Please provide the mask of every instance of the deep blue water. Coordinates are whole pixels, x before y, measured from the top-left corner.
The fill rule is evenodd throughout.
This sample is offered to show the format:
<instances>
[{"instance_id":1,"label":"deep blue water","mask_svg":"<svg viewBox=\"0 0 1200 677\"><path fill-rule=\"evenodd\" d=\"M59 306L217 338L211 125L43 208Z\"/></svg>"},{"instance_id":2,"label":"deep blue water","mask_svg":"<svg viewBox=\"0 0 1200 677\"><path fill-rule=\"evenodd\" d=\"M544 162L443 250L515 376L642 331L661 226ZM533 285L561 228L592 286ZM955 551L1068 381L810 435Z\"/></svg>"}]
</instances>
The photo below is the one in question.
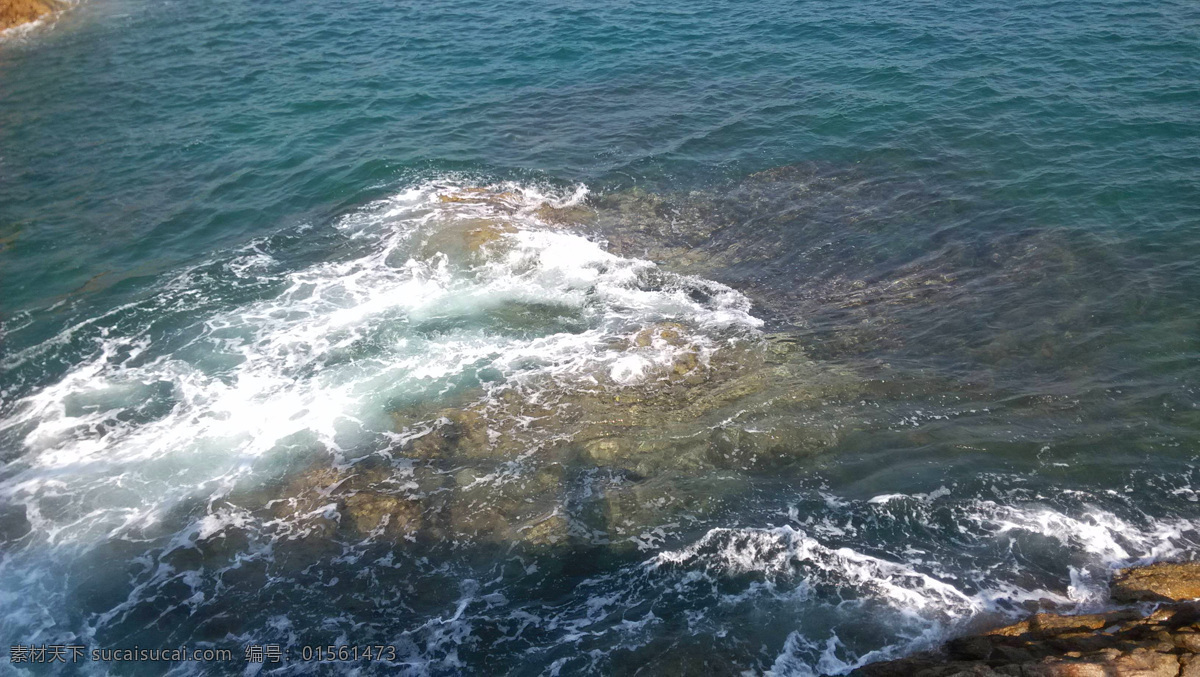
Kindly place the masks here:
<instances>
[{"instance_id":1,"label":"deep blue water","mask_svg":"<svg viewBox=\"0 0 1200 677\"><path fill-rule=\"evenodd\" d=\"M1130 563L1196 556L1200 523L1200 9L1194 3L1056 2L551 3L87 0L47 23L0 40L0 521L0 644L231 648L235 663L75 665L96 674L235 674L247 643L278 643L293 659L278 674L776 674L833 674L1041 607L1085 609L1106 605L1110 571ZM388 644L389 661L304 662L303 646Z\"/></svg>"}]
</instances>

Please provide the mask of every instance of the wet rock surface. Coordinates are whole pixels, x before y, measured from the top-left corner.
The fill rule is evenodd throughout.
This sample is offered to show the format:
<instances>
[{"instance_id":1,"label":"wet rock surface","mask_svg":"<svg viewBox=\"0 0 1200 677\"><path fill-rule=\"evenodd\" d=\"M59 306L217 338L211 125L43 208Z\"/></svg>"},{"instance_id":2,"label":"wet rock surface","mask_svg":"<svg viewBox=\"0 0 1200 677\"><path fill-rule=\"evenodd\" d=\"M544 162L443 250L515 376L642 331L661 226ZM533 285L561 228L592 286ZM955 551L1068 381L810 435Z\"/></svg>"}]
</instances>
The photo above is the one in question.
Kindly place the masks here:
<instances>
[{"instance_id":1,"label":"wet rock surface","mask_svg":"<svg viewBox=\"0 0 1200 677\"><path fill-rule=\"evenodd\" d=\"M34 21L61 8L60 4L54 0L0 0L0 31Z\"/></svg>"},{"instance_id":2,"label":"wet rock surface","mask_svg":"<svg viewBox=\"0 0 1200 677\"><path fill-rule=\"evenodd\" d=\"M937 651L869 665L850 673L858 677L981 677L1002 676L1076 677L1190 677L1200 673L1200 603L1191 600L1200 595L1200 563L1163 563L1123 571L1113 578L1113 599L1128 602L1153 601L1161 603L1152 608L1141 606L1097 614L1070 616L1040 612L1019 623L950 641Z\"/></svg>"},{"instance_id":3,"label":"wet rock surface","mask_svg":"<svg viewBox=\"0 0 1200 677\"><path fill-rule=\"evenodd\" d=\"M1112 599L1122 602L1158 602L1200 598L1200 562L1188 562L1186 563L1160 563L1144 567L1127 570L1114 577L1112 585Z\"/></svg>"}]
</instances>

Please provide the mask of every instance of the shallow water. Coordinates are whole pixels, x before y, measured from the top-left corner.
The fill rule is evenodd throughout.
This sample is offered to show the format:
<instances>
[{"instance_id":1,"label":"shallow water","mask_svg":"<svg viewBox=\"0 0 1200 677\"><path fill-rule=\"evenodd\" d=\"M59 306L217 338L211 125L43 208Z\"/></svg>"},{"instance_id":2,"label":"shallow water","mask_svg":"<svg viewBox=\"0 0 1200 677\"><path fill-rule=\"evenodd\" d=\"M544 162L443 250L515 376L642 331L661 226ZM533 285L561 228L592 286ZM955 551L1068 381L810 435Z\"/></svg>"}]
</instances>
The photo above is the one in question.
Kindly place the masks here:
<instances>
[{"instance_id":1,"label":"shallow water","mask_svg":"<svg viewBox=\"0 0 1200 677\"><path fill-rule=\"evenodd\" d=\"M0 53L0 644L79 644L94 648L230 648L237 660L220 663L77 663L64 674L227 674L243 671L246 644L286 646L286 674L834 674L1039 608L1103 608L1111 570L1131 563L1194 557L1200 537L1200 298L1199 12L1187 3L903 4L570 4L538 10L515 4L160 3L90 0L48 24L5 36ZM386 661L305 662L304 646L393 645Z\"/></svg>"}]
</instances>

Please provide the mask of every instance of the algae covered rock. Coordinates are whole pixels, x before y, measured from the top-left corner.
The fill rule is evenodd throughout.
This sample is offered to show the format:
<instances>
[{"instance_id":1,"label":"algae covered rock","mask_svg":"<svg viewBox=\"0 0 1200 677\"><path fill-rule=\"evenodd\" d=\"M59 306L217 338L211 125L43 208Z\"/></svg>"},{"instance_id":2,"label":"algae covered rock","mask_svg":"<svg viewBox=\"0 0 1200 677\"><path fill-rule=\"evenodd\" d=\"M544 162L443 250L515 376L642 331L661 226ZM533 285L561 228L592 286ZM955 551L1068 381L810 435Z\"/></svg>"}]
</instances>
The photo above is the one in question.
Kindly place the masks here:
<instances>
[{"instance_id":1,"label":"algae covered rock","mask_svg":"<svg viewBox=\"0 0 1200 677\"><path fill-rule=\"evenodd\" d=\"M414 456L422 458L435 458L455 455L476 456L482 455L489 445L488 425L480 412L467 409L448 408L439 411L431 421L427 422L427 431L418 434L411 442L408 451ZM393 420L402 421L401 415L393 412Z\"/></svg>"},{"instance_id":2,"label":"algae covered rock","mask_svg":"<svg viewBox=\"0 0 1200 677\"><path fill-rule=\"evenodd\" d=\"M649 323L613 346L618 356L597 363L594 371L483 389L457 396L455 406L438 409L408 408L392 412L399 441L391 453L415 462L448 465L453 482L444 488L437 527L445 538L553 547L604 543L621 550L664 541L663 525L700 522L721 508L725 498L744 490L742 473L763 471L820 453L838 442L842 428L818 416L830 403L853 399L862 388L854 375L812 362L787 336L751 337L717 344L684 321ZM627 358L642 365L635 380L613 367Z\"/></svg>"},{"instance_id":3,"label":"algae covered rock","mask_svg":"<svg viewBox=\"0 0 1200 677\"><path fill-rule=\"evenodd\" d=\"M542 222L553 225L576 225L583 224L593 221L596 215L595 209L587 205L582 204L563 206L556 206L549 203L543 203L534 211L534 215Z\"/></svg>"},{"instance_id":4,"label":"algae covered rock","mask_svg":"<svg viewBox=\"0 0 1200 677\"><path fill-rule=\"evenodd\" d=\"M498 218L470 218L451 222L439 228L426 238L418 252L419 259L431 259L441 255L446 257L450 262L464 265L484 263L489 255L501 253L504 249L505 237L517 232L517 228L511 223Z\"/></svg>"},{"instance_id":5,"label":"algae covered rock","mask_svg":"<svg viewBox=\"0 0 1200 677\"><path fill-rule=\"evenodd\" d=\"M543 464L535 468L521 468L502 463L483 463L459 468L454 475L455 485L446 498L443 519L443 528L447 539L541 546L564 544L570 539L571 523L563 503L566 486L563 466L553 463Z\"/></svg>"},{"instance_id":6,"label":"algae covered rock","mask_svg":"<svg viewBox=\"0 0 1200 677\"><path fill-rule=\"evenodd\" d=\"M281 480L265 502L271 516L304 538L343 539L386 538L402 542L493 543L540 549L606 544L617 549L649 547L665 540L668 526L701 522L723 507L725 499L745 489L742 474L822 452L838 439L833 430L804 416L833 399L852 397L858 391L855 379L811 362L794 345L775 337L709 347L687 323L663 322L634 331L621 348L632 353L662 349L667 356L639 382L623 386L604 370L585 376L593 387L547 382L538 389L507 387L461 392L451 406L411 406L393 411L396 438L388 454L340 464L323 456ZM698 376L690 381L676 380L678 354L694 354L689 370Z\"/></svg>"},{"instance_id":7,"label":"algae covered rock","mask_svg":"<svg viewBox=\"0 0 1200 677\"><path fill-rule=\"evenodd\" d=\"M680 321L652 323L632 333L611 358L597 362L593 371L525 383L522 387L504 385L479 391L477 400L430 412L396 410L392 416L404 442L397 452L412 458L457 460L530 458L532 463L553 461L627 470L646 477L681 471L695 476L716 469L766 468L816 454L838 442L846 422L831 422L818 415L830 403L851 400L862 388L855 375L815 363L785 337L751 337L718 342Z\"/></svg>"},{"instance_id":8,"label":"algae covered rock","mask_svg":"<svg viewBox=\"0 0 1200 677\"><path fill-rule=\"evenodd\" d=\"M421 494L410 473L399 473L383 460L369 459L357 466L338 467L321 458L310 467L285 479L265 506L275 518L293 524L305 538L310 536L362 538L376 533L392 537L413 537L425 526Z\"/></svg>"},{"instance_id":9,"label":"algae covered rock","mask_svg":"<svg viewBox=\"0 0 1200 677\"><path fill-rule=\"evenodd\" d=\"M611 545L618 550L643 550L652 549L662 544L666 538L668 530L691 524L702 523L725 509L730 499L745 491L747 487L746 479L732 473L714 473L699 477L686 475L662 476L641 481L616 478L601 487L599 499L593 507L593 517Z\"/></svg>"},{"instance_id":10,"label":"algae covered rock","mask_svg":"<svg viewBox=\"0 0 1200 677\"><path fill-rule=\"evenodd\" d=\"M587 218L591 209L580 205L559 205L543 202L534 207L528 198L518 192L500 187L448 187L438 193L437 198L442 208L425 232L415 253L419 259L430 259L443 255L452 263L462 265L478 265L506 251L510 236L519 231L518 221L527 222L530 217L552 226L576 223Z\"/></svg>"}]
</instances>

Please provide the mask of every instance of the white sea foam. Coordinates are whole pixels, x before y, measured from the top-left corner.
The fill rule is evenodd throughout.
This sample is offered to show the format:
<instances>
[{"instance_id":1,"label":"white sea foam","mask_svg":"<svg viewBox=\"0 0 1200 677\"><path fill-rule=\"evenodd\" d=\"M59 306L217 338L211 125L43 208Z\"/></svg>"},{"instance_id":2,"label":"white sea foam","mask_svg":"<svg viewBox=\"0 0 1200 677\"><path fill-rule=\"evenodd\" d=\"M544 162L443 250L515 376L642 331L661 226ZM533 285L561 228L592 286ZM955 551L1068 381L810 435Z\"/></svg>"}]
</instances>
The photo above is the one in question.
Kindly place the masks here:
<instances>
[{"instance_id":1,"label":"white sea foam","mask_svg":"<svg viewBox=\"0 0 1200 677\"><path fill-rule=\"evenodd\" d=\"M884 602L898 609L919 614L930 613L951 619L982 611L987 607L981 601L907 565L863 554L849 548L829 548L804 532L789 526L766 529L713 529L697 542L680 550L662 552L650 561L653 568L668 565L696 568L720 577L760 574L770 582L791 581L806 587L829 585L859 597Z\"/></svg>"}]
</instances>

